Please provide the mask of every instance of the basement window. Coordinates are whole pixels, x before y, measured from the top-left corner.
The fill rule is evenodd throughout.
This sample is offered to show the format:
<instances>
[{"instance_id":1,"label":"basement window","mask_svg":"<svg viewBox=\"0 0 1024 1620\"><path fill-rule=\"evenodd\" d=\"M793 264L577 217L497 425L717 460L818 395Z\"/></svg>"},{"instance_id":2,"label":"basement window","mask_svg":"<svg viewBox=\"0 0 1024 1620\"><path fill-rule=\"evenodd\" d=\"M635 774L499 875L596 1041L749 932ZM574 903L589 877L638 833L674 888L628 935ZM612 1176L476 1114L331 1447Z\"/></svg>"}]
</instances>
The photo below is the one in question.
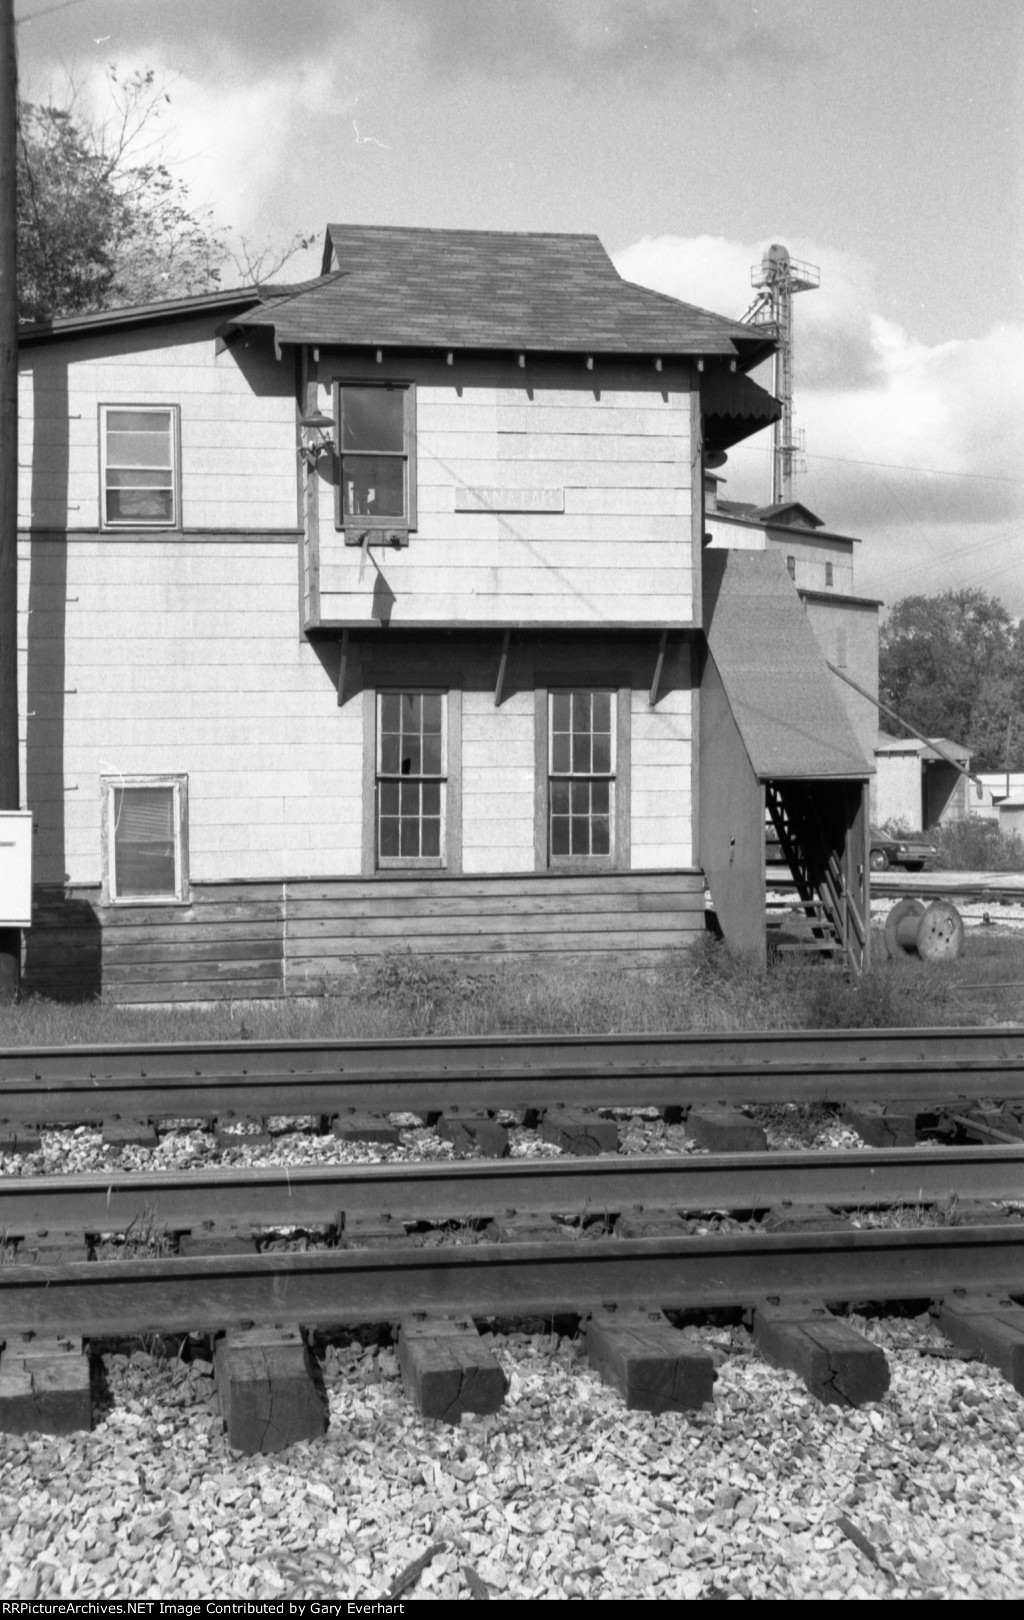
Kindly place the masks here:
<instances>
[{"instance_id":1,"label":"basement window","mask_svg":"<svg viewBox=\"0 0 1024 1620\"><path fill-rule=\"evenodd\" d=\"M410 866L440 867L445 866L446 772L446 694L439 692L379 692L377 700L377 867Z\"/></svg>"},{"instance_id":2,"label":"basement window","mask_svg":"<svg viewBox=\"0 0 1024 1620\"><path fill-rule=\"evenodd\" d=\"M187 847L187 776L102 778L104 814L103 831L103 855L104 899L110 903L180 903L189 900Z\"/></svg>"},{"instance_id":3,"label":"basement window","mask_svg":"<svg viewBox=\"0 0 1024 1620\"><path fill-rule=\"evenodd\" d=\"M178 423L177 406L124 406L100 405L101 523L103 528L171 528L179 525Z\"/></svg>"},{"instance_id":4,"label":"basement window","mask_svg":"<svg viewBox=\"0 0 1024 1620\"><path fill-rule=\"evenodd\" d=\"M335 383L335 408L339 464L335 521L354 545L360 543L367 531L384 529L388 539L401 541L416 524L415 394L414 385L347 383Z\"/></svg>"}]
</instances>

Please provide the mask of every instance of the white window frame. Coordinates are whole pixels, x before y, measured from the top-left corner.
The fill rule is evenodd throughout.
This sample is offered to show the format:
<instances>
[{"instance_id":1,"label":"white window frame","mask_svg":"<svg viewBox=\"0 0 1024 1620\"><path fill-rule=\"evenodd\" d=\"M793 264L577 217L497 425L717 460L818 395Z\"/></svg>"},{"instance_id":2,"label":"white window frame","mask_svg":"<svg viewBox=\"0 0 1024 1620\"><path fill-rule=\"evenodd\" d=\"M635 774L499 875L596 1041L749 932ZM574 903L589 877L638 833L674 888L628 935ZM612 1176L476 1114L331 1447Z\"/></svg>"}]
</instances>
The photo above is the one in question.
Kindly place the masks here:
<instances>
[{"instance_id":1,"label":"white window frame","mask_svg":"<svg viewBox=\"0 0 1024 1620\"><path fill-rule=\"evenodd\" d=\"M547 842L548 864L550 868L614 866L616 851L616 805L618 774L618 745L619 689L600 685L574 685L561 687L549 687L547 697ZM610 768L608 772L555 772L554 767L554 704L556 697L584 693L593 697L600 694L610 698ZM557 781L596 781L607 781L609 785L609 851L605 854L556 854L552 847L552 784Z\"/></svg>"},{"instance_id":2,"label":"white window frame","mask_svg":"<svg viewBox=\"0 0 1024 1620\"><path fill-rule=\"evenodd\" d=\"M188 904L190 899L188 840L188 779L186 774L169 773L160 775L105 776L101 778L102 812L102 897L104 902L113 905L170 906ZM116 859L115 789L147 789L168 788L172 790L172 822L174 834L175 878L174 893L122 894L118 891Z\"/></svg>"},{"instance_id":3,"label":"white window frame","mask_svg":"<svg viewBox=\"0 0 1024 1620\"><path fill-rule=\"evenodd\" d=\"M111 531L159 530L166 531L181 528L181 496L180 409L177 404L118 401L99 404L99 516L101 529ZM146 519L110 519L107 514L107 477L110 464L108 458L108 418L110 413L119 411L139 414L170 415L169 429L172 485L172 514L170 518Z\"/></svg>"},{"instance_id":4,"label":"white window frame","mask_svg":"<svg viewBox=\"0 0 1024 1620\"><path fill-rule=\"evenodd\" d=\"M403 685L377 688L375 699L374 778L374 851L375 869L385 871L404 869L438 870L447 868L449 758L449 693L446 688ZM383 856L380 847L380 790L382 782L403 781L403 776L382 772L382 725L383 699L388 696L417 697L439 696L441 700L441 775L421 775L411 779L422 783L438 781L440 788L439 856Z\"/></svg>"}]
</instances>

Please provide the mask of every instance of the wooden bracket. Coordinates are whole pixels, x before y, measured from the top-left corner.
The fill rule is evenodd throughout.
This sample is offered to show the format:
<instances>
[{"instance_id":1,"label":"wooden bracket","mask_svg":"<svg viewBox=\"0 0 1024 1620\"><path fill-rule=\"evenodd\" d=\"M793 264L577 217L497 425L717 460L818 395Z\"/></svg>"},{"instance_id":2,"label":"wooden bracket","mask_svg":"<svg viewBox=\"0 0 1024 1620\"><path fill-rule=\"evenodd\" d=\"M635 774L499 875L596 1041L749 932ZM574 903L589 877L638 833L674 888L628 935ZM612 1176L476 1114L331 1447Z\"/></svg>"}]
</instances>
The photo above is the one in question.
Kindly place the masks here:
<instances>
[{"instance_id":1,"label":"wooden bracket","mask_svg":"<svg viewBox=\"0 0 1024 1620\"><path fill-rule=\"evenodd\" d=\"M499 707L501 702L507 667L508 654L510 641L510 630L506 629L503 633L501 652L495 690L495 708Z\"/></svg>"},{"instance_id":2,"label":"wooden bracket","mask_svg":"<svg viewBox=\"0 0 1024 1620\"><path fill-rule=\"evenodd\" d=\"M349 641L349 629L345 627L342 631L339 669L337 702L339 707L343 705Z\"/></svg>"},{"instance_id":3,"label":"wooden bracket","mask_svg":"<svg viewBox=\"0 0 1024 1620\"><path fill-rule=\"evenodd\" d=\"M649 696L649 706L653 708L657 704L663 669L668 633L667 629L662 629L660 636L656 664Z\"/></svg>"}]
</instances>

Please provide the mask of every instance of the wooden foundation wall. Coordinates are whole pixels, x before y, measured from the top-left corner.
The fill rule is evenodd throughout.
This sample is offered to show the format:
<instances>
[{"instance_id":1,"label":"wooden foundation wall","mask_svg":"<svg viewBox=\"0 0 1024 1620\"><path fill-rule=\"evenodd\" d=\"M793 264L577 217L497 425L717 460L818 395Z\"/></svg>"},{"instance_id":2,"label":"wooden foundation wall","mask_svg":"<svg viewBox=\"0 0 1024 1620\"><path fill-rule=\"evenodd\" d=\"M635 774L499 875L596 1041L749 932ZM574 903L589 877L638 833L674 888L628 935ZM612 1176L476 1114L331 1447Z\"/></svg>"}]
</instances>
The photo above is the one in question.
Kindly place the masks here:
<instances>
[{"instance_id":1,"label":"wooden foundation wall","mask_svg":"<svg viewBox=\"0 0 1024 1620\"><path fill-rule=\"evenodd\" d=\"M427 875L195 885L187 906L102 906L98 887L36 890L33 927L25 935L24 992L64 1000L102 998L117 1003L254 999L325 994L336 981L349 982L361 963L395 952L451 957L467 968L517 962L620 959L647 966L704 933L704 878L697 870L495 876Z\"/></svg>"}]
</instances>

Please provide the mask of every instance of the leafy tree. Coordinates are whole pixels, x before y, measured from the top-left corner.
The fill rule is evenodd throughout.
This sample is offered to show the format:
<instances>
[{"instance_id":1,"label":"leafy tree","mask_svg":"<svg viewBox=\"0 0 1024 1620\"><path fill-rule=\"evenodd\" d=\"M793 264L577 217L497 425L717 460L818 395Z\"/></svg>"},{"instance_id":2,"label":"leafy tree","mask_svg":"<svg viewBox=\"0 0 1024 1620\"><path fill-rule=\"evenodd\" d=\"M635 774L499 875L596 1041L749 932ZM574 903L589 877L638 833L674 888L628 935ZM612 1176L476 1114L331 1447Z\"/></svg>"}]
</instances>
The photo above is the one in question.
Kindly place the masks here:
<instances>
[{"instance_id":1,"label":"leafy tree","mask_svg":"<svg viewBox=\"0 0 1024 1620\"><path fill-rule=\"evenodd\" d=\"M1001 602L976 589L962 589L932 597L914 596L896 602L880 634L880 687L882 700L926 735L946 736L971 748L975 769L1003 769L1006 765L1007 726L1010 722L1011 769L1024 769L1024 629L1013 622Z\"/></svg>"},{"instance_id":2,"label":"leafy tree","mask_svg":"<svg viewBox=\"0 0 1024 1620\"><path fill-rule=\"evenodd\" d=\"M18 194L19 273L19 313L24 320L37 320L215 290L225 250L221 232L212 226L208 212L191 209L185 184L174 179L160 158L160 141L153 127L168 96L148 70L122 80L113 67L108 71L115 111L109 122L99 126L77 107L73 86L69 106L22 101L19 111Z\"/></svg>"}]
</instances>

